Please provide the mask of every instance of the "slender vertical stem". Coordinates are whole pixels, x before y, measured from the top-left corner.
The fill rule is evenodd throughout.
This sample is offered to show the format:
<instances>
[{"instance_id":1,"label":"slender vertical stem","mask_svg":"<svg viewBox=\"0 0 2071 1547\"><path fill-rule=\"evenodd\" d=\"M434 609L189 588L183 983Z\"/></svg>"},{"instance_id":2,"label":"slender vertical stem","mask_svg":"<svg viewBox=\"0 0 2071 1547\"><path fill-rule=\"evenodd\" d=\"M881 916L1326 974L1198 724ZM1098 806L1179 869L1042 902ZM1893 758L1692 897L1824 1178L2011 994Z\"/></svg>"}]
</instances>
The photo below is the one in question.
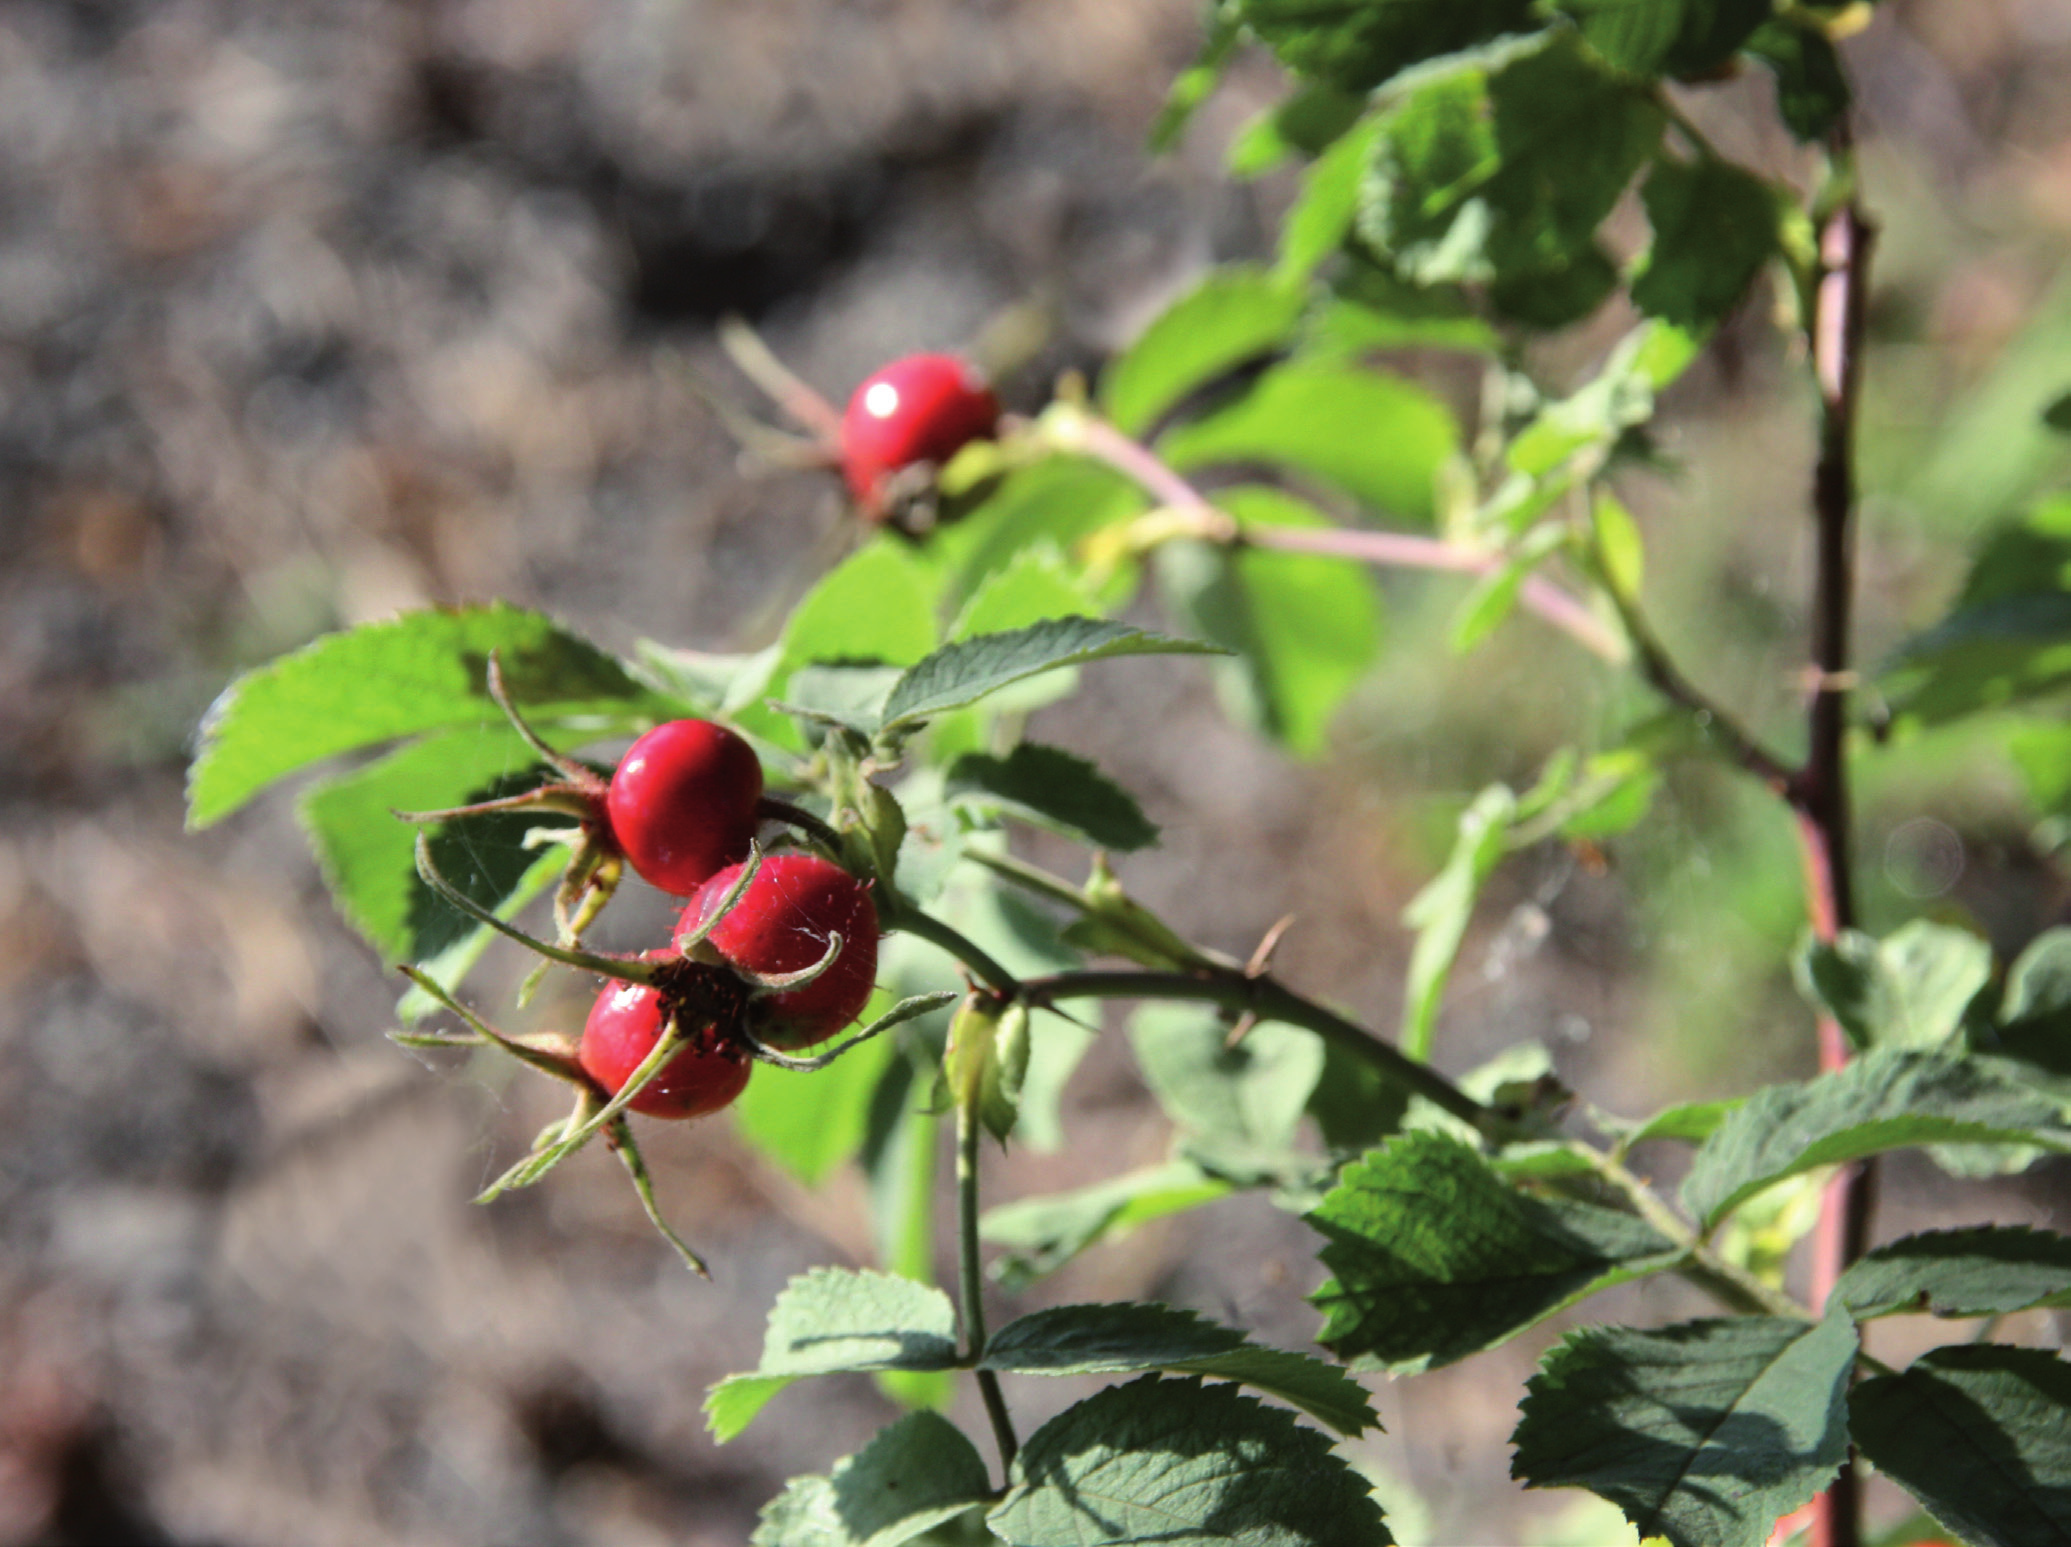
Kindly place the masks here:
<instances>
[{"instance_id":1,"label":"slender vertical stem","mask_svg":"<svg viewBox=\"0 0 2071 1547\"><path fill-rule=\"evenodd\" d=\"M978 1220L979 1207L978 1164L982 1129L973 1105L966 1102L957 1106L957 1162L959 1281L967 1361L974 1363L984 1355L987 1338L982 1305L982 1277L979 1253ZM975 1374L1004 1468L1010 1470L1018 1453L1018 1442L995 1372L978 1368Z\"/></svg>"},{"instance_id":2,"label":"slender vertical stem","mask_svg":"<svg viewBox=\"0 0 2071 1547\"><path fill-rule=\"evenodd\" d=\"M1821 399L1821 428L1814 486L1816 561L1812 649L1814 673L1807 759L1790 791L1804 855L1810 921L1816 938L1829 942L1855 922L1846 748L1849 641L1854 581L1855 506L1854 446L1861 377L1863 327L1873 229L1852 195L1827 217L1820 231L1820 272L1809 322L1813 366ZM1875 1177L1868 1162L1845 1168L1827 1189L1815 1233L1811 1298L1820 1307L1842 1273L1867 1247ZM1861 1537L1860 1479L1852 1460L1814 1507L1812 1547L1859 1547ZM1846 1063L1850 1049L1840 1025L1829 1015L1818 1022L1821 1068L1831 1071ZM1834 148L1843 157L1849 150L1843 139Z\"/></svg>"}]
</instances>

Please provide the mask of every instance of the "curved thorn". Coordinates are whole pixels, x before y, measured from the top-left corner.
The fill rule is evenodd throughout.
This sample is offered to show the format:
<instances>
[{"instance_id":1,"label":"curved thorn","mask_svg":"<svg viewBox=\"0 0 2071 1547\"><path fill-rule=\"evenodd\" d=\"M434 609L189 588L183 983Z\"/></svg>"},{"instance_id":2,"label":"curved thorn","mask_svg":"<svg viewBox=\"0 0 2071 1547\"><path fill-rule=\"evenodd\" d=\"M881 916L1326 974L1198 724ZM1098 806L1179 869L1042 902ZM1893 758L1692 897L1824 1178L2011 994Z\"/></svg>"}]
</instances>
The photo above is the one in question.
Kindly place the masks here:
<instances>
[{"instance_id":1,"label":"curved thorn","mask_svg":"<svg viewBox=\"0 0 2071 1547\"><path fill-rule=\"evenodd\" d=\"M828 948L821 958L809 966L790 973L768 974L757 973L734 964L729 964L735 975L750 985L751 997L758 998L808 985L827 971L839 956L844 944L843 938L838 931L830 931Z\"/></svg>"},{"instance_id":2,"label":"curved thorn","mask_svg":"<svg viewBox=\"0 0 2071 1547\"><path fill-rule=\"evenodd\" d=\"M598 778L595 773L549 745L530 727L509 697L503 680L498 651L492 648L487 659L486 686L490 698L504 714L522 740L545 760L577 783L594 782Z\"/></svg>"},{"instance_id":3,"label":"curved thorn","mask_svg":"<svg viewBox=\"0 0 2071 1547\"><path fill-rule=\"evenodd\" d=\"M779 1052L765 1044L743 1027L737 1033L757 1060L800 1073L817 1072L856 1047L902 1024L954 1002L961 996L955 991L938 991L904 999L859 1032L827 1053L807 1058L801 1058Z\"/></svg>"},{"instance_id":4,"label":"curved thorn","mask_svg":"<svg viewBox=\"0 0 2071 1547\"><path fill-rule=\"evenodd\" d=\"M688 955L693 948L703 943L724 918L739 904L761 868L763 852L759 844L751 838L747 859L743 863L741 873L720 899L712 913L689 932L676 937L675 945L680 954Z\"/></svg>"},{"instance_id":5,"label":"curved thorn","mask_svg":"<svg viewBox=\"0 0 2071 1547\"><path fill-rule=\"evenodd\" d=\"M421 880L446 902L471 919L532 949L535 953L562 964L621 980L652 986L657 980L659 965L629 957L612 957L550 945L511 925L452 886L439 871L431 857L428 836L420 830L415 845L416 868Z\"/></svg>"},{"instance_id":6,"label":"curved thorn","mask_svg":"<svg viewBox=\"0 0 2071 1547\"><path fill-rule=\"evenodd\" d=\"M632 1135L630 1124L621 1116L613 1121L607 1142L624 1164L647 1216L656 1229L675 1250L692 1271L708 1281L711 1275L706 1263L668 1224L660 1213L649 1172Z\"/></svg>"}]
</instances>

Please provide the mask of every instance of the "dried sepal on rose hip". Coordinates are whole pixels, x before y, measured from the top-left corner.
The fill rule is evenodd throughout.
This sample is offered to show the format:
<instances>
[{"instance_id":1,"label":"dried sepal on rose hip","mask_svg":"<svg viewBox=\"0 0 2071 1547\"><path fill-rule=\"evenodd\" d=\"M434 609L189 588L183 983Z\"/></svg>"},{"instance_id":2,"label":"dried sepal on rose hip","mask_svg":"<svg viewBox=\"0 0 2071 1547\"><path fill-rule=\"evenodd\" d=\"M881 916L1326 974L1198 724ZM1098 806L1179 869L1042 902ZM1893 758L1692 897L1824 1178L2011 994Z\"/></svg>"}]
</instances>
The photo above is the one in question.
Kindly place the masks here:
<instances>
[{"instance_id":1,"label":"dried sepal on rose hip","mask_svg":"<svg viewBox=\"0 0 2071 1547\"><path fill-rule=\"evenodd\" d=\"M765 857L744 889L738 887L745 867L729 867L710 878L682 913L675 939L679 950L765 980L808 971L825 964L808 982L752 997L744 1014L744 1028L765 1045L784 1051L810 1047L829 1039L861 1016L874 988L880 930L867 885L828 860L810 854L782 854ZM730 909L714 921L730 892L740 890ZM840 949L827 959L836 936Z\"/></svg>"},{"instance_id":2,"label":"dried sepal on rose hip","mask_svg":"<svg viewBox=\"0 0 2071 1547\"><path fill-rule=\"evenodd\" d=\"M866 378L855 390L842 417L840 457L845 480L867 518L880 521L888 514L888 481L904 470L922 465L940 466L968 443L995 435L1001 411L998 399L972 366L953 355L917 354L897 359Z\"/></svg>"}]
</instances>

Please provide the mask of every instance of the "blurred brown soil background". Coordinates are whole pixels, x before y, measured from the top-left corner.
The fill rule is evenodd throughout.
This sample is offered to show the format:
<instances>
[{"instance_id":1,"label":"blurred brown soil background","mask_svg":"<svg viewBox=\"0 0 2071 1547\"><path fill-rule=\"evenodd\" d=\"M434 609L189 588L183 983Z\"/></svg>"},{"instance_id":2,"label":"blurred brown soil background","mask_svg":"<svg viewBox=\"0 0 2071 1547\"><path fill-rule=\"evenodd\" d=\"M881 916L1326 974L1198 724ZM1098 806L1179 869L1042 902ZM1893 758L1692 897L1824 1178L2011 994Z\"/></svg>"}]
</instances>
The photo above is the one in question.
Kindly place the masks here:
<instances>
[{"instance_id":1,"label":"blurred brown soil background","mask_svg":"<svg viewBox=\"0 0 2071 1547\"><path fill-rule=\"evenodd\" d=\"M724 1451L702 1432L703 1387L754 1360L767 1304L793 1271L869 1258L860 1188L848 1178L808 1195L708 1122L651 1141L664 1201L717 1266L715 1285L693 1283L649 1234L615 1168L597 1154L486 1210L467 1199L553 1112L537 1083L423 1068L385 1043L396 986L330 910L282 798L196 838L181 828L183 752L202 710L233 673L332 628L431 603L504 596L550 610L616 647L644 634L707 648L753 647L849 538L832 479L746 476L690 373L750 396L711 342L716 320L740 312L831 397L893 354L971 344L1010 306L1039 304L1050 342L1002 384L1015 407L1039 406L1058 370L1096 365L1208 261L1263 253L1288 184L1227 182L1220 149L1275 81L1248 63L1174 156L1148 158L1143 134L1197 33L1187 0L158 0L12 0L0 8L0 1547L634 1547L741 1543L782 1480L853 1450L892 1410L862 1379L792 1393ZM1124 874L1198 938L1241 953L1283 911L1302 918L1281 957L1291 980L1392 1025L1407 946L1399 908L1437 861L1427 796L1529 775L1546 748L1615 705L1582 671L1549 684L1529 622L1463 667L1442 652L1443 610L1394 585L1390 665L1346 718L1338 758L1302 769L1224 723L1200 674L1168 664L1107 668L1043 725L1138 787L1169 841ZM1919 0L1887 4L1852 49L1873 142L1871 198L1889 222L1879 327L1890 365L1870 446L1901 440L1989 375L2048 297L2071 227L2071 0ZM1689 913L1648 903L1631 871L1552 851L1511 865L1480 912L1441 1043L1449 1069L1535 1036L1604 1104L1627 1109L1796 1065L1804 1021L1770 956L1726 980L1747 923L1717 871L1719 789L1699 778L1665 801ZM1781 724L1802 628L1803 403L1758 298L1669 410L1686 478L1642 493L1668 636L1696 647L1717 691ZM1166 1297L1302 1347L1316 1270L1301 1223L1249 1198L1098 1250L1031 1299ZM1503 1443L1535 1345L1380 1394L1390 1433L1358 1454L1425 1496L1433 1541L1524 1541L1553 1506L1514 1495ZM2009 946L2067 911L2058 872L2011 823L2003 769L1933 786L1963 861L1942 891ZM1160 1154L1164 1131L1111 1037L1073 1082L1066 1155L1013 1159L994 1196L1088 1182ZM1872 505L1865 632L1873 647L1930 618L1957 578L1970 529L1886 486ZM1750 84L1700 104L1727 148L1793 164L1748 110ZM1972 1212L2044 1220L2065 1198L2049 1172L1991 1191ZM1886 1228L1930 1219L1949 1186L1898 1167ZM1683 1011L1739 1015L1723 1049L1694 1048ZM1073 1399L1069 1386L1022 1382L1010 1395L1033 1418ZM572 1025L580 984L539 1011ZM1635 1314L1694 1310L1660 1289Z\"/></svg>"}]
</instances>

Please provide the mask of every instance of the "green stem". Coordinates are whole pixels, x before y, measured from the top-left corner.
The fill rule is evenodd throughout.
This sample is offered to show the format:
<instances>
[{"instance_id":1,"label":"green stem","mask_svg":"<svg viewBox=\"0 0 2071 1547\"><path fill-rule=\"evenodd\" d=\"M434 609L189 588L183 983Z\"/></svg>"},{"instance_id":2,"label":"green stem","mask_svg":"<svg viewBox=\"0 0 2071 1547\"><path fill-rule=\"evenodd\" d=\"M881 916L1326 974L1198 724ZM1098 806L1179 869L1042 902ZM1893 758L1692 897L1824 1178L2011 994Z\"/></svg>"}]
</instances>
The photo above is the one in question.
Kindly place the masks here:
<instances>
[{"instance_id":1,"label":"green stem","mask_svg":"<svg viewBox=\"0 0 2071 1547\"><path fill-rule=\"evenodd\" d=\"M974 1366L984 1357L987 1338L982 1305L982 1282L978 1226L979 1204L978 1166L982 1129L973 1105L964 1102L957 1107L957 1160L959 1284L966 1346L965 1361ZM974 1372L997 1443L1003 1468L1010 1471L1018 1453L1018 1442L995 1371L978 1367Z\"/></svg>"},{"instance_id":2,"label":"green stem","mask_svg":"<svg viewBox=\"0 0 2071 1547\"><path fill-rule=\"evenodd\" d=\"M1128 970L1069 972L1022 982L1019 995L1029 1005L1047 1007L1059 1000L1085 998L1159 999L1208 1003L1306 1029L1375 1067L1385 1078L1473 1126L1489 1137L1517 1136L1513 1125L1463 1092L1430 1067L1412 1059L1348 1019L1291 991L1269 975L1250 976L1241 970L1206 968L1191 972Z\"/></svg>"},{"instance_id":3,"label":"green stem","mask_svg":"<svg viewBox=\"0 0 2071 1547\"><path fill-rule=\"evenodd\" d=\"M889 888L879 897L878 908L881 922L887 929L912 934L937 946L958 959L997 993L1010 998L1018 995L1019 985L1013 974L974 942L951 926L927 913L911 900Z\"/></svg>"}]
</instances>

